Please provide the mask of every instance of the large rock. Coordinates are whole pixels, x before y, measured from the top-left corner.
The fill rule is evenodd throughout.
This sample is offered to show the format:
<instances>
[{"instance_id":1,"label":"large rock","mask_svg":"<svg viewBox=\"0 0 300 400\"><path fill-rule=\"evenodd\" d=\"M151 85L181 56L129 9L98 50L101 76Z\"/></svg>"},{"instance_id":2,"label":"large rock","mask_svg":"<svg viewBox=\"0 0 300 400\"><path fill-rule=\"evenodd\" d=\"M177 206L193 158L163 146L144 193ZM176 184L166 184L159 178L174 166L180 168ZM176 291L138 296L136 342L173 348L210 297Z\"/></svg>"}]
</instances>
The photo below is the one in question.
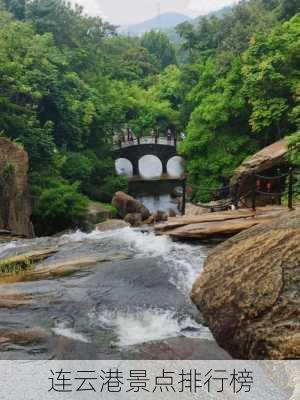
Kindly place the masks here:
<instances>
[{"instance_id":1,"label":"large rock","mask_svg":"<svg viewBox=\"0 0 300 400\"><path fill-rule=\"evenodd\" d=\"M273 168L277 168L286 163L286 158L288 150L288 139L283 139L264 148L255 154L251 157L245 160L241 165L236 171L233 177L233 182L242 181L249 176L253 172L257 173L261 173L265 171Z\"/></svg>"},{"instance_id":2,"label":"large rock","mask_svg":"<svg viewBox=\"0 0 300 400\"><path fill-rule=\"evenodd\" d=\"M89 231L95 228L99 224L108 220L114 216L114 215L113 211L109 209L110 208L106 205L99 202L91 201L89 201L86 214L85 221L81 224L80 228L85 231Z\"/></svg>"},{"instance_id":3,"label":"large rock","mask_svg":"<svg viewBox=\"0 0 300 400\"><path fill-rule=\"evenodd\" d=\"M278 169L286 170L288 166L287 158L288 146L288 139L283 139L264 148L243 162L236 170L231 180L230 186L236 188L238 184L238 193L240 197L245 197L244 202L251 206L251 193L253 189L254 181L253 174L256 174L266 176L273 176L278 174ZM279 193L283 191L285 186L285 178L281 180L275 180L272 182L273 188L273 193ZM257 199L257 204L264 205L269 204L273 202L272 197L261 195ZM268 191L266 185L267 181L263 181L264 187L261 188L262 191ZM233 197L236 193L232 193Z\"/></svg>"},{"instance_id":4,"label":"large rock","mask_svg":"<svg viewBox=\"0 0 300 400\"><path fill-rule=\"evenodd\" d=\"M163 211L159 210L157 211L153 214L153 215L155 222L164 222L168 220L168 213L167 213Z\"/></svg>"},{"instance_id":5,"label":"large rock","mask_svg":"<svg viewBox=\"0 0 300 400\"><path fill-rule=\"evenodd\" d=\"M96 225L95 228L100 231L107 231L125 228L129 226L129 224L122 220L116 219L108 219L108 220L103 222Z\"/></svg>"},{"instance_id":6,"label":"large rock","mask_svg":"<svg viewBox=\"0 0 300 400\"><path fill-rule=\"evenodd\" d=\"M185 212L185 216L190 217L197 216L208 213L211 211L207 208L206 208L192 204L193 203L187 203L186 206Z\"/></svg>"},{"instance_id":7,"label":"large rock","mask_svg":"<svg viewBox=\"0 0 300 400\"><path fill-rule=\"evenodd\" d=\"M300 358L300 242L300 210L287 214L271 222L257 226L241 233L216 247L206 261L203 272L193 286L191 297L203 315L219 344L237 358L262 359L289 359Z\"/></svg>"},{"instance_id":8,"label":"large rock","mask_svg":"<svg viewBox=\"0 0 300 400\"><path fill-rule=\"evenodd\" d=\"M92 201L90 201L88 205L87 212L87 220L90 224L94 225L103 222L108 219L111 218L111 214L110 210L101 203Z\"/></svg>"},{"instance_id":9,"label":"large rock","mask_svg":"<svg viewBox=\"0 0 300 400\"><path fill-rule=\"evenodd\" d=\"M130 226L135 227L140 227L142 224L142 214L140 213L130 213L125 216L124 221L130 225Z\"/></svg>"},{"instance_id":10,"label":"large rock","mask_svg":"<svg viewBox=\"0 0 300 400\"><path fill-rule=\"evenodd\" d=\"M114 197L112 201L112 205L118 210L118 213L121 218L125 218L127 214L141 214L142 218L142 220L145 220L151 216L150 211L140 202L132 197L128 195L123 192L117 192Z\"/></svg>"},{"instance_id":11,"label":"large rock","mask_svg":"<svg viewBox=\"0 0 300 400\"><path fill-rule=\"evenodd\" d=\"M262 224L275 218L277 218L284 213L288 213L287 207L270 207L258 209L254 212L250 210L242 210L242 209L230 211L210 213L206 213L198 216L184 216L172 218L169 218L168 222L157 225L155 228L156 234L166 234L173 237L188 239L198 239L200 240L212 238L222 238L234 235L242 231L250 228L256 225Z\"/></svg>"},{"instance_id":12,"label":"large rock","mask_svg":"<svg viewBox=\"0 0 300 400\"><path fill-rule=\"evenodd\" d=\"M0 138L0 224L0 229L5 229L11 232L15 235L19 235L29 237L33 236L33 230L30 218L31 218L31 208L27 177L28 169L28 155L22 148L5 138Z\"/></svg>"}]
</instances>

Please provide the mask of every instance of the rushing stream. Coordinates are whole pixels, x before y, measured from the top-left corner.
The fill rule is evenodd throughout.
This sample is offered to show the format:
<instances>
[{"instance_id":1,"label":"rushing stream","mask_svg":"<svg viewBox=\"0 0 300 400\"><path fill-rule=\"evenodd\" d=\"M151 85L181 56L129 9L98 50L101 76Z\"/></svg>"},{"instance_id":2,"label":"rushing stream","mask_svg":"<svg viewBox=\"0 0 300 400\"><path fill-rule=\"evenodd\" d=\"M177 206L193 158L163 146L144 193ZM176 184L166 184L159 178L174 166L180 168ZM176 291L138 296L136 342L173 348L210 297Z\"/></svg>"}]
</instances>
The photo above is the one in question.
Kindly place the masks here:
<instances>
[{"instance_id":1,"label":"rushing stream","mask_svg":"<svg viewBox=\"0 0 300 400\"><path fill-rule=\"evenodd\" d=\"M175 199L170 196L172 195L164 194L166 195L148 196L137 196L136 198L141 202L148 208L151 213L154 213L158 210L168 213L171 209L175 214L179 214L179 209L178 204Z\"/></svg>"},{"instance_id":2,"label":"rushing stream","mask_svg":"<svg viewBox=\"0 0 300 400\"><path fill-rule=\"evenodd\" d=\"M54 358L67 359L95 358L102 359L149 359L178 358L213 359L229 357L215 343L208 329L199 322L199 313L189 300L189 292L193 282L200 271L208 250L205 246L184 244L171 241L169 238L156 236L151 232L144 232L130 228L104 232L96 231L89 234L78 232L56 238L41 238L4 244L0 245L0 257L24 253L31 250L52 246L58 246L58 252L36 267L42 271L52 266L64 264L76 259L79 267L74 270L62 269L55 273L35 275L26 274L1 281L0 300L0 350L2 359ZM98 257L97 262L85 263L80 267L80 260L92 259Z\"/></svg>"}]
</instances>

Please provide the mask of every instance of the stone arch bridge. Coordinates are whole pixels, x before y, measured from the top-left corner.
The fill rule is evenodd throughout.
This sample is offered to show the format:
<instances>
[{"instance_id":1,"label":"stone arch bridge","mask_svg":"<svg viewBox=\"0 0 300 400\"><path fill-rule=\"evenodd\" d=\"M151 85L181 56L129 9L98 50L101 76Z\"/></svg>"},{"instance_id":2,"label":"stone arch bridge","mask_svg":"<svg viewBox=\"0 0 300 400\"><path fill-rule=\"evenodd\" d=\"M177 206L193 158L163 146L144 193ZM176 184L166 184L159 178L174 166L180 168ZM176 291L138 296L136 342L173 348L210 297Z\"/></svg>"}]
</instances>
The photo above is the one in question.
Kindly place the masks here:
<instances>
[{"instance_id":1,"label":"stone arch bridge","mask_svg":"<svg viewBox=\"0 0 300 400\"><path fill-rule=\"evenodd\" d=\"M176 188L182 187L185 183L184 166L184 159L177 154L177 143L175 139L144 137L146 138L135 139L120 143L115 150L115 165L117 174L121 176L127 176L129 179L129 192L134 196L172 194Z\"/></svg>"},{"instance_id":2,"label":"stone arch bridge","mask_svg":"<svg viewBox=\"0 0 300 400\"><path fill-rule=\"evenodd\" d=\"M115 151L116 159L116 169L118 174L133 177L131 176L137 177L138 176L143 177L143 161L150 166L149 163L156 164L158 170L159 161L161 164L161 175L168 174L172 176L176 175L171 166L168 169L168 162L177 156L176 144L175 140L145 138L138 141L136 139L131 142L125 142ZM123 166L124 170L122 172L122 161L118 160L124 160ZM152 156L153 158L146 159L147 156ZM179 178L181 176L174 176ZM155 176L156 179L159 176Z\"/></svg>"}]
</instances>

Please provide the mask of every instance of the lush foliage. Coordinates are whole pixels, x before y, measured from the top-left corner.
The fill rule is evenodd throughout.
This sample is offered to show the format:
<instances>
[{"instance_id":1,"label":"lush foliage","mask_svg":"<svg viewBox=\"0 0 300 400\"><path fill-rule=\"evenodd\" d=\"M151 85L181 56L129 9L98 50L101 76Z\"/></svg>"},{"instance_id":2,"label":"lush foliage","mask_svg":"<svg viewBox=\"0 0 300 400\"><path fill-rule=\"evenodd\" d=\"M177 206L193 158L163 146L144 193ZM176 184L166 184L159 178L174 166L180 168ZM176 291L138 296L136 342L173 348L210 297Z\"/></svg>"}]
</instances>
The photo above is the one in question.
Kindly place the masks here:
<instances>
[{"instance_id":1,"label":"lush foliage","mask_svg":"<svg viewBox=\"0 0 300 400\"><path fill-rule=\"evenodd\" d=\"M79 224L84 215L88 199L109 203L114 191L126 188L126 181L114 175L113 138L129 125L137 135L149 134L154 128L164 133L169 127L177 132L185 132L188 136L181 145L181 152L186 157L190 183L194 187L194 199L208 199L201 188L218 186L228 180L236 166L245 158L256 150L284 136L291 136L291 160L299 164L299 150L300 88L299 84L300 46L300 6L298 0L245 0L229 11L216 16L200 18L197 24L184 23L177 28L182 47L179 52L164 33L152 31L139 38L118 35L114 27L98 18L87 17L79 6L72 8L65 0L0 0L0 133L24 145L29 154L31 191L34 201L34 221L40 233L49 233Z\"/></svg>"},{"instance_id":2,"label":"lush foliage","mask_svg":"<svg viewBox=\"0 0 300 400\"><path fill-rule=\"evenodd\" d=\"M289 149L290 161L293 165L299 169L300 167L300 132L298 132L294 134L289 138Z\"/></svg>"},{"instance_id":3,"label":"lush foliage","mask_svg":"<svg viewBox=\"0 0 300 400\"><path fill-rule=\"evenodd\" d=\"M176 63L176 54L174 46L171 43L168 37L162 32L151 31L144 34L141 41L141 45L146 49L155 57L161 70L168 66Z\"/></svg>"},{"instance_id":4,"label":"lush foliage","mask_svg":"<svg viewBox=\"0 0 300 400\"><path fill-rule=\"evenodd\" d=\"M300 38L300 22L299 3L286 1L249 0L241 3L220 19L214 17L201 19L196 27L186 23L177 28L184 41L183 46L189 55L188 64L196 72L196 83L188 93L183 103L190 112L187 122L187 140L182 144L181 151L187 157L190 182L194 188L195 199L207 200L207 194L201 187L214 187L226 182L240 162L254 151L296 131L299 118Z\"/></svg>"},{"instance_id":5,"label":"lush foliage","mask_svg":"<svg viewBox=\"0 0 300 400\"><path fill-rule=\"evenodd\" d=\"M129 123L139 134L152 130L153 126L163 129L177 124L177 115L167 100L162 101L148 90L158 73L165 65L175 62L175 51L165 35L159 33L159 42L154 46L150 35L141 39L118 36L114 27L98 18L86 17L80 7L73 8L63 0L30 0L19 1L1 0L0 5L0 54L1 58L0 69L0 130L2 134L22 144L29 153L31 189L34 201L34 219L38 232L47 232L64 228L81 222L83 209L83 195L97 201L110 202L113 192L127 188L124 178L115 177L112 148L113 136Z\"/></svg>"},{"instance_id":6,"label":"lush foliage","mask_svg":"<svg viewBox=\"0 0 300 400\"><path fill-rule=\"evenodd\" d=\"M74 228L84 221L88 204L88 200L77 191L76 185L60 184L59 182L56 186L43 190L36 203L34 218L35 225L38 233L52 234L58 231L62 231L68 228Z\"/></svg>"}]
</instances>

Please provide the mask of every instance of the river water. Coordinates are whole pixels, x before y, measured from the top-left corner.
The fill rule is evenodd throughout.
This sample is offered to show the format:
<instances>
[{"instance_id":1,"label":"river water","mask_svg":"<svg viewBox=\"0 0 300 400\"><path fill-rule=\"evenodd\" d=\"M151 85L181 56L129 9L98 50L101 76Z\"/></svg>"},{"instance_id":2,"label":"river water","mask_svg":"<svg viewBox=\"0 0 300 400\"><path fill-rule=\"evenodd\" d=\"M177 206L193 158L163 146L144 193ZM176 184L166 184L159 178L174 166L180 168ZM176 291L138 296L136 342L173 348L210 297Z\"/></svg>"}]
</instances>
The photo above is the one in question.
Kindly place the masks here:
<instances>
[{"instance_id":1,"label":"river water","mask_svg":"<svg viewBox=\"0 0 300 400\"><path fill-rule=\"evenodd\" d=\"M165 236L155 236L153 232L129 228L124 228L107 232L94 231L88 234L79 231L71 234L55 238L41 238L8 243L0 245L0 258L52 246L57 247L58 252L36 267L40 275L28 273L10 278L0 280L0 359L192 359L219 359L228 358L227 354L217 346L209 330L201 322L199 313L189 299L189 292L196 277L200 272L208 250L206 246L178 243ZM77 261L77 267L71 270L60 268L58 273L54 267L71 261ZM98 261L87 263L86 259L94 258ZM41 273L46 269L55 272Z\"/></svg>"},{"instance_id":2,"label":"river water","mask_svg":"<svg viewBox=\"0 0 300 400\"><path fill-rule=\"evenodd\" d=\"M139 200L152 214L159 210L160 211L169 213L171 209L176 215L179 214L179 208L178 203L171 195L167 194L160 194L162 195L152 196L136 196L137 200Z\"/></svg>"}]
</instances>

